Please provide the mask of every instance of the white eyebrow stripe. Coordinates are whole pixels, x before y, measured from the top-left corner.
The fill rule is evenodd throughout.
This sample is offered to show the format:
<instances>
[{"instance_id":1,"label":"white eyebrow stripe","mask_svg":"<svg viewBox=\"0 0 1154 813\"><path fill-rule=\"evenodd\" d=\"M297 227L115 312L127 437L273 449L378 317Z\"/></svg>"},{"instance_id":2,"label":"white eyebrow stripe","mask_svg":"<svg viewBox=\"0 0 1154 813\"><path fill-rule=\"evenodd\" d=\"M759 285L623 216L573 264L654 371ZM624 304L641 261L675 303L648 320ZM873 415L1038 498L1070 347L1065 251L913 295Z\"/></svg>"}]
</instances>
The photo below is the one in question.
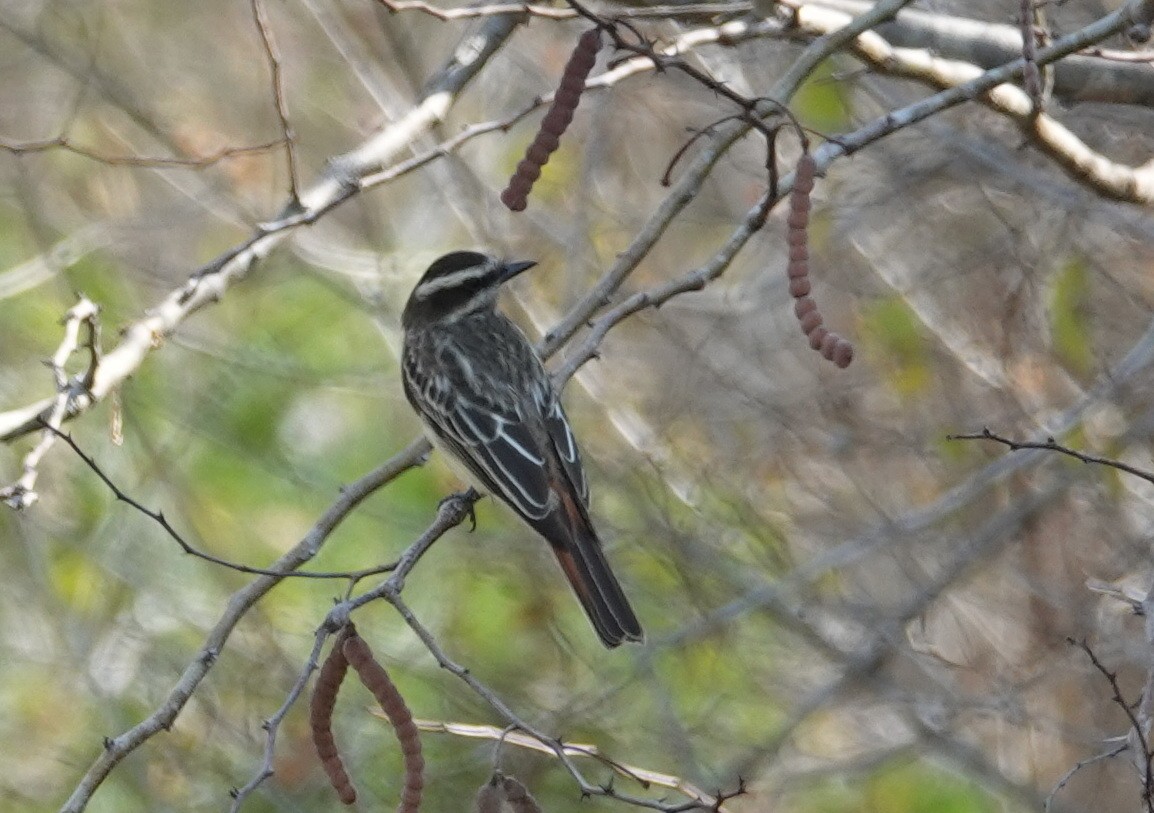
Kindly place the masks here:
<instances>
[{"instance_id":1,"label":"white eyebrow stripe","mask_svg":"<svg viewBox=\"0 0 1154 813\"><path fill-rule=\"evenodd\" d=\"M482 265L468 268L431 280L420 285L415 292L416 296L423 299L435 293L491 274L494 268L490 265Z\"/></svg>"}]
</instances>

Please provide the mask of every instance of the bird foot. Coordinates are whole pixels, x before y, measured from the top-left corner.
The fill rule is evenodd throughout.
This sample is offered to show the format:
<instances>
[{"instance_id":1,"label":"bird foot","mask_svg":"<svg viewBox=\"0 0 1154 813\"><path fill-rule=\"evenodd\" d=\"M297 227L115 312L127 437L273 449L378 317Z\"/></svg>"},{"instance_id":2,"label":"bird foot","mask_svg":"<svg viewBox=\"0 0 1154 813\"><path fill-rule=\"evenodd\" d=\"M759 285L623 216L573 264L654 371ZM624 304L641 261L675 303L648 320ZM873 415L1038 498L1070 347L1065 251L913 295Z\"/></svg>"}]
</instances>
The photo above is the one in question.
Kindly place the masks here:
<instances>
[{"instance_id":1,"label":"bird foot","mask_svg":"<svg viewBox=\"0 0 1154 813\"><path fill-rule=\"evenodd\" d=\"M439 509L450 503L465 503L460 507L467 511L466 515L470 522L470 533L476 530L475 502L483 495L470 485L465 491L453 493L448 495L441 500L438 506Z\"/></svg>"}]
</instances>

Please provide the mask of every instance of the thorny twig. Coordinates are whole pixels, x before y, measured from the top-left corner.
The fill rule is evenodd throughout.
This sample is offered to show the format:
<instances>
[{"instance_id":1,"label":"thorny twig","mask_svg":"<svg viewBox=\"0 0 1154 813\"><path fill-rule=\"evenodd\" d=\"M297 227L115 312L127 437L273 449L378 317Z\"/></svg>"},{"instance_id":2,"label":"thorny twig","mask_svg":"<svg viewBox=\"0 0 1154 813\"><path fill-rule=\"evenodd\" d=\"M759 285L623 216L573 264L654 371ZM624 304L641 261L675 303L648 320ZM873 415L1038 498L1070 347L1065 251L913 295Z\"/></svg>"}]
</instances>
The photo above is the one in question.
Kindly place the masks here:
<instances>
[{"instance_id":1,"label":"thorny twig","mask_svg":"<svg viewBox=\"0 0 1154 813\"><path fill-rule=\"evenodd\" d=\"M190 543L176 530L162 510L149 509L118 486L96 461L82 449L71 435L45 423L44 428L66 443L112 492L117 500L125 503L159 525L179 546L183 552L211 563L242 573L290 578L335 579L348 580L353 583L370 576L392 571L398 563L388 563L354 571L287 571L250 566L231 561L199 549Z\"/></svg>"},{"instance_id":2,"label":"thorny twig","mask_svg":"<svg viewBox=\"0 0 1154 813\"><path fill-rule=\"evenodd\" d=\"M948 440L990 440L1003 444L1011 451L1030 449L1053 451L1076 459L1087 464L1096 464L1111 467L1140 478L1154 484L1154 473L1134 467L1114 459L1080 452L1057 442L1052 436L1043 441L1016 441L995 433L988 428L984 428L980 433L946 435Z\"/></svg>"},{"instance_id":3,"label":"thorny twig","mask_svg":"<svg viewBox=\"0 0 1154 813\"><path fill-rule=\"evenodd\" d=\"M1148 813L1154 813L1154 756L1151 752L1146 729L1138 719L1131 704L1124 698L1118 681L1117 674L1108 669L1099 659L1085 640L1075 640L1071 638L1068 643L1078 646L1089 658L1093 666L1105 677L1112 689L1114 703L1123 710L1129 722L1132 737L1137 743L1142 766L1143 802Z\"/></svg>"},{"instance_id":4,"label":"thorny twig","mask_svg":"<svg viewBox=\"0 0 1154 813\"><path fill-rule=\"evenodd\" d=\"M1044 813L1049 813L1057 794L1065 787L1080 770L1098 762L1116 757L1126 752L1130 748L1129 744L1125 740L1108 750L1078 762L1073 766L1060 778L1046 798L1044 804Z\"/></svg>"}]
</instances>

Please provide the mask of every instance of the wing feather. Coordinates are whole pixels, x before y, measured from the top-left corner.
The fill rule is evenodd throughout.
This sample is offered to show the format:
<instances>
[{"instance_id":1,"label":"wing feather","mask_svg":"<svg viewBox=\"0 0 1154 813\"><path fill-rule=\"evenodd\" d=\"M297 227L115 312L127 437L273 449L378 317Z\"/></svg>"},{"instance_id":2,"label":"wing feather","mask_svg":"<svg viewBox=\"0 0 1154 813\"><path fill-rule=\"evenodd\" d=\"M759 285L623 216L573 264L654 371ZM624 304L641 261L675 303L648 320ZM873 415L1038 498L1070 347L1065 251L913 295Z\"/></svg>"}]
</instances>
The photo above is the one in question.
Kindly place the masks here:
<instances>
[{"instance_id":1,"label":"wing feather","mask_svg":"<svg viewBox=\"0 0 1154 813\"><path fill-rule=\"evenodd\" d=\"M557 497L550 485L550 472L561 468L584 504L588 505L588 488L574 437L558 397L535 356L508 360L513 365L533 364L538 367L533 379L536 386L508 387L505 382L488 378L509 370L496 370L450 341L440 344L415 345L407 349L402 371L406 393L432 434L465 465L486 490L502 498L527 520L540 521L557 508ZM526 342L525 351L533 353Z\"/></svg>"},{"instance_id":2,"label":"wing feather","mask_svg":"<svg viewBox=\"0 0 1154 813\"><path fill-rule=\"evenodd\" d=\"M588 484L580 458L580 454L572 431L559 399L551 390L552 402L543 412L545 424L550 438L567 475L587 509L589 506L589 493Z\"/></svg>"},{"instance_id":3,"label":"wing feather","mask_svg":"<svg viewBox=\"0 0 1154 813\"><path fill-rule=\"evenodd\" d=\"M487 484L528 519L541 519L551 508L549 481L546 476L545 459L539 443L527 422L494 412L458 396L452 408L445 413L443 426L465 452L485 472Z\"/></svg>"}]
</instances>

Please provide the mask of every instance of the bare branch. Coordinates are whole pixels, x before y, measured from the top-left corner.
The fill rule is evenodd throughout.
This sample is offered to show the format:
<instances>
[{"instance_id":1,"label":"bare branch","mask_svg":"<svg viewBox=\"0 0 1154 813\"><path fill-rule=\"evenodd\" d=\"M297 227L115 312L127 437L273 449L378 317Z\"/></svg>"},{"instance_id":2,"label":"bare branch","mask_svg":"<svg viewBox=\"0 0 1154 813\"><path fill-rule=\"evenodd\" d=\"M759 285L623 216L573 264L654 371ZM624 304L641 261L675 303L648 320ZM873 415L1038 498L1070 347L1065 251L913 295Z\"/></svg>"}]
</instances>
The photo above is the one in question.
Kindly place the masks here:
<instances>
[{"instance_id":1,"label":"bare branch","mask_svg":"<svg viewBox=\"0 0 1154 813\"><path fill-rule=\"evenodd\" d=\"M487 19L467 52L455 55L430 85L422 100L407 116L343 156L334 159L326 176L301 193L300 210L290 204L284 210L292 214L264 227L208 265L192 274L184 285L169 294L144 317L126 328L120 343L105 355L93 373L91 388L68 402L57 422L75 417L97 403L130 376L151 352L188 317L218 300L295 229L311 223L316 217L354 196L360 189L357 179L377 171L380 167L408 145L414 137L441 120L461 90L512 32L516 22L504 16ZM36 430L42 421L50 424L57 400L39 402L0 414L0 442L8 442Z\"/></svg>"},{"instance_id":2,"label":"bare branch","mask_svg":"<svg viewBox=\"0 0 1154 813\"><path fill-rule=\"evenodd\" d=\"M718 799L681 777L651 770L615 760L604 755L596 745L565 742L561 747L566 755L593 759L612 770L624 779L638 783L643 787L656 786L675 790L704 809L714 809L718 804ZM458 723L417 719L416 724L423 731L469 738L487 739L502 744L507 744L535 752L558 756L553 746L539 739L516 730L512 731L494 726Z\"/></svg>"},{"instance_id":3,"label":"bare branch","mask_svg":"<svg viewBox=\"0 0 1154 813\"><path fill-rule=\"evenodd\" d=\"M91 390L93 373L99 361L100 352L98 346L99 331L97 326L99 309L92 301L83 296L66 314L64 321L64 336L49 364L58 394L38 411L34 419L42 429L40 441L25 455L22 466L23 474L15 483L0 490L0 499L14 509L24 509L34 504L38 498L35 488L41 461L55 443L59 428L66 417L72 404ZM90 362L84 374L70 379L65 369L65 364L81 345L80 334L82 326L87 326L88 338L84 344L89 350Z\"/></svg>"},{"instance_id":4,"label":"bare branch","mask_svg":"<svg viewBox=\"0 0 1154 813\"><path fill-rule=\"evenodd\" d=\"M896 130L963 101L977 101L1014 119L1040 148L1075 179L1114 199L1147 204L1154 201L1154 160L1133 168L1110 160L1096 152L1053 117L1036 112L1030 96L1021 89L1006 83L1027 71L1027 65L1046 66L1124 30L1136 20L1154 13L1147 0L1132 0L1126 6L1034 53L1029 64L1023 57L988 71L970 63L943 59L928 50L894 48L875 31L856 39L853 50L879 72L917 79L945 89L938 94L862 129L845 140L852 143L859 137L877 140L871 129ZM799 7L799 31L822 32L839 28L850 17L812 4Z\"/></svg>"},{"instance_id":5,"label":"bare branch","mask_svg":"<svg viewBox=\"0 0 1154 813\"><path fill-rule=\"evenodd\" d=\"M420 0L376 0L392 12L417 11L445 21L485 17L508 14L519 14L556 20L573 19L580 15L574 9L525 3L498 3L460 8L445 8ZM738 0L737 2L697 3L618 8L613 11L614 18L652 18L665 19L716 14L735 14L748 11L753 4Z\"/></svg>"},{"instance_id":6,"label":"bare branch","mask_svg":"<svg viewBox=\"0 0 1154 813\"><path fill-rule=\"evenodd\" d=\"M620 792L611 785L597 785L590 782L576 765L560 739L547 735L521 718L491 689L475 677L471 671L451 659L433 635L416 617L401 597L399 590L391 578L376 591L394 607L436 660L439 665L467 684L469 688L495 710L506 722L549 747L573 778L583 796L602 796L616 799L635 806L670 813L692 810L717 810L724 813L723 809L713 805L707 806L694 801L688 804L672 804Z\"/></svg>"},{"instance_id":7,"label":"bare branch","mask_svg":"<svg viewBox=\"0 0 1154 813\"><path fill-rule=\"evenodd\" d=\"M672 221L695 196L714 166L735 142L748 133L752 126L742 118L720 128L708 139L707 146L699 152L625 250L618 253L614 263L556 327L545 336L542 348L547 352L552 352L569 340L594 314L604 306L660 238ZM806 76L830 55L864 31L895 14L912 0L881 0L870 12L850 21L843 27L811 43L773 87L767 97L776 101L757 105L755 113L771 115L794 94ZM720 265L719 274L728 264L730 258L710 265ZM790 189L788 181L777 191L782 195ZM740 242L739 249L748 238L747 234ZM759 224L765 213L759 210Z\"/></svg>"},{"instance_id":8,"label":"bare branch","mask_svg":"<svg viewBox=\"0 0 1154 813\"><path fill-rule=\"evenodd\" d=\"M327 628L317 629L309 657L279 709L261 724L266 734L262 766L249 782L231 792L232 800L229 813L238 813L245 799L262 783L274 774L275 747L280 726L292 707L305 690L309 677L318 667L320 655L325 641L331 633ZM316 689L322 702L335 701L337 690L347 664L339 648L348 627L338 633L332 651L327 659ZM335 773L331 757L326 761L322 734L318 737L317 728L323 724L324 709L319 707L315 695L309 719L315 744L325 770L338 793L351 791L355 801L355 789L350 785L337 787L339 778ZM339 755L335 755L335 741L332 754L336 756L335 767L341 767ZM331 698L326 698L325 693L331 690ZM327 711L331 718L331 705Z\"/></svg>"},{"instance_id":9,"label":"bare branch","mask_svg":"<svg viewBox=\"0 0 1154 813\"><path fill-rule=\"evenodd\" d=\"M62 813L81 813L95 792L117 764L157 733L168 730L212 667L236 626L252 607L284 579L282 575L262 575L232 595L223 614L209 632L204 644L187 666L163 702L146 718L125 732L105 739L103 749L60 809ZM328 538L356 506L376 490L418 463L430 450L426 441L411 445L378 468L346 487L307 534L291 549L279 558L270 569L279 573L293 571L315 556ZM299 681L285 706L291 705L303 689L303 682ZM315 645L314 657L309 660L313 669L323 641L323 636ZM410 566L403 556L397 567L397 572ZM304 680L312 671L305 669Z\"/></svg>"},{"instance_id":10,"label":"bare branch","mask_svg":"<svg viewBox=\"0 0 1154 813\"><path fill-rule=\"evenodd\" d=\"M1023 45L1020 26L1006 24L908 8L891 20L877 27L876 33L896 48L927 51L945 60L965 62L986 70L1001 66L1022 55ZM1123 65L1104 65L1103 60L1119 57L1116 62L1144 62L1140 53L1110 50L1091 47L1053 64L1053 94L1065 102L1090 101L1147 106L1154 104L1154 83L1141 64ZM803 4L807 10L833 9L854 15L867 11L873 5L865 0L814 0Z\"/></svg>"}]
</instances>

